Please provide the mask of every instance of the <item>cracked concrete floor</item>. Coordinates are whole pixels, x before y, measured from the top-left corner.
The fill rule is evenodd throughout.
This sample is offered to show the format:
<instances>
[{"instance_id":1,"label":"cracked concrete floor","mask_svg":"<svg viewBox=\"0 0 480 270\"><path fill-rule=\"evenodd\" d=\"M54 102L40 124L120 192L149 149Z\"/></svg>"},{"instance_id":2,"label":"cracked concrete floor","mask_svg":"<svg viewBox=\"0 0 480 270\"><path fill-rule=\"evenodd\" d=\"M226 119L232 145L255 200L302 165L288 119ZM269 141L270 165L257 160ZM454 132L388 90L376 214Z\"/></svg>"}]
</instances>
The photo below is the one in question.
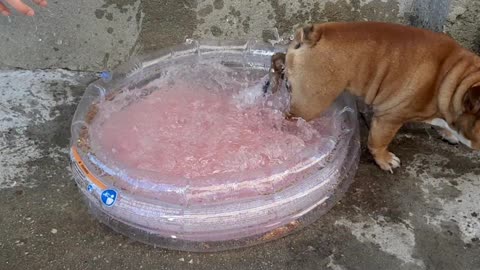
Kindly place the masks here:
<instances>
[{"instance_id":1,"label":"cracked concrete floor","mask_svg":"<svg viewBox=\"0 0 480 270\"><path fill-rule=\"evenodd\" d=\"M432 129L421 126L413 126L403 129L392 145L392 149L402 160L404 166L392 175L378 170L364 147L357 175L345 198L326 215L310 226L285 238L259 246L214 254L198 254L163 250L131 241L100 224L90 217L71 176L68 166L67 151L70 121L84 88L94 77L90 74L56 70L40 71L0 71L0 269L227 269L462 269L480 269L480 166L480 155L460 146L452 146L442 142Z\"/></svg>"}]
</instances>

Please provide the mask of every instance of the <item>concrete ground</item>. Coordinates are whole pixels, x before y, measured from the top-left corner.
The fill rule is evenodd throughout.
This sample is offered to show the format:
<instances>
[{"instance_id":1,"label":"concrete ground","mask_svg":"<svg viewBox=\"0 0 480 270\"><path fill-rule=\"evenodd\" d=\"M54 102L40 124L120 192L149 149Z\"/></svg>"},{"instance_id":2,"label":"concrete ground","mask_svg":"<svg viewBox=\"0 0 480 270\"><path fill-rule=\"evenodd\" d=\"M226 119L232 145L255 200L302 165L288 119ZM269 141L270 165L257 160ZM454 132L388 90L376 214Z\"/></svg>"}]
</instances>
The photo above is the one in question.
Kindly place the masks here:
<instances>
[{"instance_id":1,"label":"concrete ground","mask_svg":"<svg viewBox=\"0 0 480 270\"><path fill-rule=\"evenodd\" d=\"M36 17L12 16L8 18L0 16L0 67L32 69L45 68L61 68L84 71L98 71L114 67L132 56L184 42L186 38L225 39L262 39L266 41L280 37L289 37L297 26L308 22L343 21L360 21L369 20L405 23L438 31L444 31L451 35L467 47L480 51L480 30L478 26L478 15L480 11L480 1L474 0L247 0L243 1L229 0L81 0L50 0L48 8L44 9L36 8Z\"/></svg>"},{"instance_id":2,"label":"concrete ground","mask_svg":"<svg viewBox=\"0 0 480 270\"><path fill-rule=\"evenodd\" d=\"M413 126L403 130L393 143L392 149L402 160L403 166L392 175L378 170L364 147L357 175L345 198L326 215L310 226L285 238L259 246L220 253L198 254L164 250L134 242L100 224L90 216L73 181L68 165L67 151L70 121L86 84L94 78L91 74L61 70L35 71L4 71L0 73L0 218L0 269L7 269L330 269L334 270L351 269L480 269L480 160L480 153L475 153L462 146L452 146L441 141L435 131L429 128Z\"/></svg>"}]
</instances>

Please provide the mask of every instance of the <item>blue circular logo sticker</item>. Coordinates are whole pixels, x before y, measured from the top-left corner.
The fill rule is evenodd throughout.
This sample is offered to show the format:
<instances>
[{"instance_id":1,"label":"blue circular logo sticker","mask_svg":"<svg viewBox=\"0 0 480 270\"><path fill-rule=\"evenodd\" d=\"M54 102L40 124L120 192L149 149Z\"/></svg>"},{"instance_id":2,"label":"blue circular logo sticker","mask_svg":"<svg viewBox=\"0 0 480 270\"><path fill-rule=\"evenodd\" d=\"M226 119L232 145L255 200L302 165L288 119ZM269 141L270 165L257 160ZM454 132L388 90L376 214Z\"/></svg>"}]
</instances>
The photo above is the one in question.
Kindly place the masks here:
<instances>
[{"instance_id":1,"label":"blue circular logo sticker","mask_svg":"<svg viewBox=\"0 0 480 270\"><path fill-rule=\"evenodd\" d=\"M94 190L94 186L91 184L90 183L87 187L87 191L92 192Z\"/></svg>"},{"instance_id":2,"label":"blue circular logo sticker","mask_svg":"<svg viewBox=\"0 0 480 270\"><path fill-rule=\"evenodd\" d=\"M109 207L113 206L116 201L117 197L117 193L115 190L109 189L104 191L103 191L101 195L101 199L103 203L103 204Z\"/></svg>"}]
</instances>

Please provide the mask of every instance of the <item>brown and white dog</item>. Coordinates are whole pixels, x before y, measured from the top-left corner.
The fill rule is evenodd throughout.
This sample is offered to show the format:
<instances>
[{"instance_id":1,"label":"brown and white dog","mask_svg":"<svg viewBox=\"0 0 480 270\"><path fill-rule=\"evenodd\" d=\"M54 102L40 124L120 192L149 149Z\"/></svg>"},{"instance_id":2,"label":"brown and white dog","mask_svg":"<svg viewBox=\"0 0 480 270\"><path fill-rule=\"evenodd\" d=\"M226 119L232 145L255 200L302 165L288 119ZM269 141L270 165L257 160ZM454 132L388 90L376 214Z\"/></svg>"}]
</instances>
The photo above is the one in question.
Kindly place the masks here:
<instances>
[{"instance_id":1,"label":"brown and white dog","mask_svg":"<svg viewBox=\"0 0 480 270\"><path fill-rule=\"evenodd\" d=\"M388 150L388 146L404 123L411 122L424 122L444 128L443 135L451 142L455 143L459 141L474 149L480 149L480 57L461 46L447 35L416 28L394 24L375 22L353 22L349 23L329 23L309 25L298 30L289 46L286 54L276 54L272 57L273 85L277 85L285 73L291 92L291 101L290 116L301 117L308 121L320 116L344 90L362 98L366 104L371 105L374 113L369 134L368 147L376 162L384 170L390 171L400 165L400 159Z\"/></svg>"}]
</instances>

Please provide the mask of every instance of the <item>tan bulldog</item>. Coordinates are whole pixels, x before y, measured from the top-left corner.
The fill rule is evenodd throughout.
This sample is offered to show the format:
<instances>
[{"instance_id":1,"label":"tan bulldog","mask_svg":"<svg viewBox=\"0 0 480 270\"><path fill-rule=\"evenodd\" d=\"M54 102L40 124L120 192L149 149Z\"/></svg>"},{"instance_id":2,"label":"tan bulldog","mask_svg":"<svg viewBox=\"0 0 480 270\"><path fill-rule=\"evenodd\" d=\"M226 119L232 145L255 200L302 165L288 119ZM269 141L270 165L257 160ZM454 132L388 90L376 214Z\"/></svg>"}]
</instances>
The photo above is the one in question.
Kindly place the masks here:
<instances>
[{"instance_id":1,"label":"tan bulldog","mask_svg":"<svg viewBox=\"0 0 480 270\"><path fill-rule=\"evenodd\" d=\"M344 90L363 99L365 103L372 107L374 114L370 128L368 147L376 162L384 170L391 171L400 165L400 159L388 150L389 145L402 125L408 122L425 122L442 127L444 136L452 143L460 142L474 149L480 149L480 57L460 45L447 35L422 29L395 24L375 22L353 22L314 24L298 29L285 54L275 54L272 58L272 85L276 86L285 74L291 93L291 101L290 116L303 118L308 121L320 116Z\"/></svg>"}]
</instances>

